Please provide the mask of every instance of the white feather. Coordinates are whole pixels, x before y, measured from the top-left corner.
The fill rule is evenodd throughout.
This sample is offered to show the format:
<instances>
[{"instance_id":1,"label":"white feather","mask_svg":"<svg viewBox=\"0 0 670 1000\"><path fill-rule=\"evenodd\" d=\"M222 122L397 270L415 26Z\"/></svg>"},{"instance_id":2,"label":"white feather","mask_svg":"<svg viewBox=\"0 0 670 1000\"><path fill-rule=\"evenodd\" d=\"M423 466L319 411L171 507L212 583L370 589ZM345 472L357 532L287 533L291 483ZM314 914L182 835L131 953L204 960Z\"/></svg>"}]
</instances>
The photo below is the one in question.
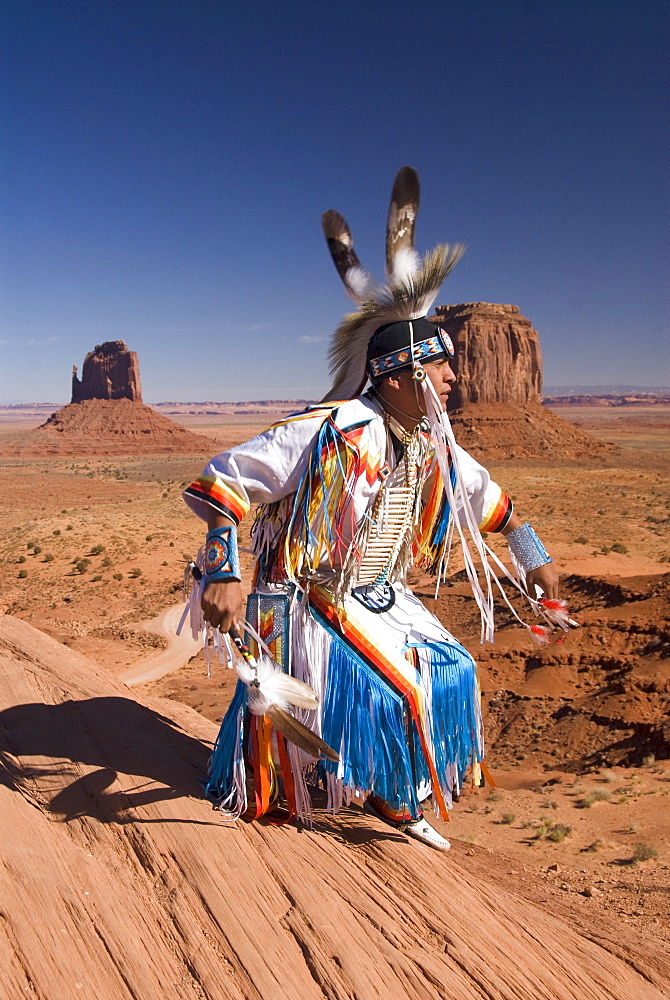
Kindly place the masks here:
<instances>
[{"instance_id":1,"label":"white feather","mask_svg":"<svg viewBox=\"0 0 670 1000\"><path fill-rule=\"evenodd\" d=\"M421 264L421 258L417 252L411 247L402 247L395 255L393 259L392 269L388 276L389 284L394 286L401 284L407 284L417 273Z\"/></svg>"},{"instance_id":2,"label":"white feather","mask_svg":"<svg viewBox=\"0 0 670 1000\"><path fill-rule=\"evenodd\" d=\"M362 266L358 265L347 270L344 281L347 292L354 302L360 305L370 298L375 288L375 281L373 276L367 271Z\"/></svg>"},{"instance_id":3,"label":"white feather","mask_svg":"<svg viewBox=\"0 0 670 1000\"><path fill-rule=\"evenodd\" d=\"M274 706L285 710L290 705L313 710L319 705L316 695L308 685L284 673L269 657L263 655L255 661L255 665L245 660L239 660L236 664L238 676L249 688L248 694L249 708L253 715L265 715L269 709Z\"/></svg>"}]
</instances>

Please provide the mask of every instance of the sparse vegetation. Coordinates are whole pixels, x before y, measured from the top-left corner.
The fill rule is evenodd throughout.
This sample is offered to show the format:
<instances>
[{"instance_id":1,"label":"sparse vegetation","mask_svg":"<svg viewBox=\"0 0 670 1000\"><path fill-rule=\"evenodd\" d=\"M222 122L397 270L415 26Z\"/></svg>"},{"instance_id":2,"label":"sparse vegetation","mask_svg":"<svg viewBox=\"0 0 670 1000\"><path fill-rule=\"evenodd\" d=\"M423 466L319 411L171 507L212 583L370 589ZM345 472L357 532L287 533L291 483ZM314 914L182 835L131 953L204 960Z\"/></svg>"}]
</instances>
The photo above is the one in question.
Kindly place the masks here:
<instances>
[{"instance_id":1,"label":"sparse vegetation","mask_svg":"<svg viewBox=\"0 0 670 1000\"><path fill-rule=\"evenodd\" d=\"M37 543L35 541L31 541L27 543L27 549L30 550L34 548L34 547Z\"/></svg>"},{"instance_id":2,"label":"sparse vegetation","mask_svg":"<svg viewBox=\"0 0 670 1000\"><path fill-rule=\"evenodd\" d=\"M110 557L106 556L101 562L102 567L110 567L114 564L113 563Z\"/></svg>"},{"instance_id":3,"label":"sparse vegetation","mask_svg":"<svg viewBox=\"0 0 670 1000\"><path fill-rule=\"evenodd\" d=\"M581 535L574 539L575 543L584 544L588 544L588 539L585 535Z\"/></svg>"},{"instance_id":4,"label":"sparse vegetation","mask_svg":"<svg viewBox=\"0 0 670 1000\"><path fill-rule=\"evenodd\" d=\"M501 818L501 823L507 825L513 824L516 818L516 813L504 813Z\"/></svg>"},{"instance_id":5,"label":"sparse vegetation","mask_svg":"<svg viewBox=\"0 0 670 1000\"><path fill-rule=\"evenodd\" d=\"M53 531L53 535L55 536L59 536L61 535L61 531L60 529L56 529Z\"/></svg>"},{"instance_id":6,"label":"sparse vegetation","mask_svg":"<svg viewBox=\"0 0 670 1000\"><path fill-rule=\"evenodd\" d=\"M114 574L113 575L113 579L119 581L123 579L124 577L123 573L118 572Z\"/></svg>"},{"instance_id":7,"label":"sparse vegetation","mask_svg":"<svg viewBox=\"0 0 670 1000\"><path fill-rule=\"evenodd\" d=\"M611 546L611 550L619 554L625 554L629 551L626 545L622 543L617 542Z\"/></svg>"},{"instance_id":8,"label":"sparse vegetation","mask_svg":"<svg viewBox=\"0 0 670 1000\"><path fill-rule=\"evenodd\" d=\"M128 574L130 578L135 579L141 577L143 572L140 567L134 567L130 569Z\"/></svg>"},{"instance_id":9,"label":"sparse vegetation","mask_svg":"<svg viewBox=\"0 0 670 1000\"><path fill-rule=\"evenodd\" d=\"M105 550L105 545L97 544L91 548L91 555L96 556L102 554Z\"/></svg>"},{"instance_id":10,"label":"sparse vegetation","mask_svg":"<svg viewBox=\"0 0 670 1000\"><path fill-rule=\"evenodd\" d=\"M594 803L602 801L607 801L611 799L611 794L609 790L602 788L598 789L595 789L583 797L578 803L578 808L590 808Z\"/></svg>"},{"instance_id":11,"label":"sparse vegetation","mask_svg":"<svg viewBox=\"0 0 670 1000\"><path fill-rule=\"evenodd\" d=\"M46 553L44 556L43 562L48 563L52 562L55 558L53 554L51 553Z\"/></svg>"},{"instance_id":12,"label":"sparse vegetation","mask_svg":"<svg viewBox=\"0 0 670 1000\"><path fill-rule=\"evenodd\" d=\"M26 557L23 555L22 555L18 557L17 562L17 563L21 564L26 562Z\"/></svg>"},{"instance_id":13,"label":"sparse vegetation","mask_svg":"<svg viewBox=\"0 0 670 1000\"><path fill-rule=\"evenodd\" d=\"M84 574L90 564L90 560L86 558L80 558L75 561L75 568L79 574Z\"/></svg>"},{"instance_id":14,"label":"sparse vegetation","mask_svg":"<svg viewBox=\"0 0 670 1000\"><path fill-rule=\"evenodd\" d=\"M72 531L74 526L72 524L68 524L66 527L66 530L70 531L71 529Z\"/></svg>"},{"instance_id":15,"label":"sparse vegetation","mask_svg":"<svg viewBox=\"0 0 670 1000\"><path fill-rule=\"evenodd\" d=\"M18 578L21 579L26 579L28 576L28 571L26 570L20 570L18 573Z\"/></svg>"},{"instance_id":16,"label":"sparse vegetation","mask_svg":"<svg viewBox=\"0 0 670 1000\"><path fill-rule=\"evenodd\" d=\"M631 861L634 865L640 862L656 859L659 856L657 850L651 845L645 842L641 842L635 845Z\"/></svg>"},{"instance_id":17,"label":"sparse vegetation","mask_svg":"<svg viewBox=\"0 0 670 1000\"><path fill-rule=\"evenodd\" d=\"M41 546L37 545L33 546L33 551L34 555L39 555L42 551L42 550Z\"/></svg>"},{"instance_id":18,"label":"sparse vegetation","mask_svg":"<svg viewBox=\"0 0 670 1000\"><path fill-rule=\"evenodd\" d=\"M561 823L557 823L552 825L548 831L547 830L546 838L556 843L561 842L567 837L569 836L572 831L571 827Z\"/></svg>"}]
</instances>

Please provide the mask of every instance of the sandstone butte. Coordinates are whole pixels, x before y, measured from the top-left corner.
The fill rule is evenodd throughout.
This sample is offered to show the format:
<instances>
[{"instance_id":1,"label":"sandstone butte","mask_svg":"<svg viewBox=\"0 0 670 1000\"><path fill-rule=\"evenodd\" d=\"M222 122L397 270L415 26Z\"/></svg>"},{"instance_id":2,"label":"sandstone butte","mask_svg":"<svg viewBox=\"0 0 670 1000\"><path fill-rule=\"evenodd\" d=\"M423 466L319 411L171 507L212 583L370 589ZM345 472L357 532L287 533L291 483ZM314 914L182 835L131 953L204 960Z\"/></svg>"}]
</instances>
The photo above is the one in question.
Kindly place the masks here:
<instances>
[{"instance_id":1,"label":"sandstone butte","mask_svg":"<svg viewBox=\"0 0 670 1000\"><path fill-rule=\"evenodd\" d=\"M45 423L8 441L3 450L11 455L97 455L101 456L152 453L216 453L219 449L211 439L189 431L177 423L158 413L142 402L139 363L136 352L129 351L124 341L118 340L97 345L85 358L81 381L77 376L77 367L72 368L72 402L51 415Z\"/></svg>"},{"instance_id":2,"label":"sandstone butte","mask_svg":"<svg viewBox=\"0 0 670 1000\"><path fill-rule=\"evenodd\" d=\"M532 899L516 864L483 849L456 843L446 856L395 834L352 807L340 817L318 815L313 830L240 823L228 826L200 795L199 784L218 728L194 711L173 701L136 697L120 680L20 619L0 615L0 968L0 999L30 996L50 1000L155 1000L161 998L216 1000L535 1000L661 1000L670 978L662 952L630 930L576 909L568 916L539 893Z\"/></svg>"},{"instance_id":3,"label":"sandstone butte","mask_svg":"<svg viewBox=\"0 0 670 1000\"><path fill-rule=\"evenodd\" d=\"M449 413L458 442L477 457L490 459L561 456L580 459L603 456L612 452L612 447L597 440L541 405L542 377L542 359L539 336L529 320L520 314L517 306L479 302L437 307L431 321L445 329L453 340L455 351L454 367L458 378L449 398Z\"/></svg>"}]
</instances>

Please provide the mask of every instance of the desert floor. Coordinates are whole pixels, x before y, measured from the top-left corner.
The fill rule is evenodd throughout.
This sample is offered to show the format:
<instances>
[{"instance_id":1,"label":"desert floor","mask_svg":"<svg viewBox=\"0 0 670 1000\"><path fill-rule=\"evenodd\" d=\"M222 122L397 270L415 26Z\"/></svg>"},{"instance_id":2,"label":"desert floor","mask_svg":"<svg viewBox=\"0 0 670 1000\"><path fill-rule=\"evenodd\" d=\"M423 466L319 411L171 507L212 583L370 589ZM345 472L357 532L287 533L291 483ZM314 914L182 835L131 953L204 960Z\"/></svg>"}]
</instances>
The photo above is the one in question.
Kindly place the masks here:
<instances>
[{"instance_id":1,"label":"desert floor","mask_svg":"<svg viewBox=\"0 0 670 1000\"><path fill-rule=\"evenodd\" d=\"M667 472L670 443L670 408L567 408L558 412L620 449L612 458L588 465L523 461L490 465L493 475L513 497L519 513L536 525L559 567L572 612L581 624L559 645L532 647L526 634L503 615L496 645L480 649L472 603L454 562L452 578L434 603L440 616L479 658L488 738L488 762L498 785L493 789L466 789L447 827L450 838L471 844L473 870L482 848L500 853L500 880L526 882L529 892L563 910L605 911L656 939L670 941L670 841L667 822L670 788L668 705L670 701L670 632L668 627L670 491ZM119 675L148 663L170 646L171 638L145 628L145 623L181 600L182 570L203 541L202 525L188 512L179 495L209 457L204 454L186 457L0 459L4 503L0 515L1 610L24 619ZM182 701L212 720L221 719L234 684L233 672L215 665L209 679L201 652L177 670L140 688L141 692ZM182 414L173 418L225 446L248 437L265 425ZM21 422L0 414L0 440L42 421L30 414ZM431 581L416 577L414 587L431 603ZM502 554L506 548L497 538L492 545ZM248 521L240 544L248 545Z\"/></svg>"}]
</instances>

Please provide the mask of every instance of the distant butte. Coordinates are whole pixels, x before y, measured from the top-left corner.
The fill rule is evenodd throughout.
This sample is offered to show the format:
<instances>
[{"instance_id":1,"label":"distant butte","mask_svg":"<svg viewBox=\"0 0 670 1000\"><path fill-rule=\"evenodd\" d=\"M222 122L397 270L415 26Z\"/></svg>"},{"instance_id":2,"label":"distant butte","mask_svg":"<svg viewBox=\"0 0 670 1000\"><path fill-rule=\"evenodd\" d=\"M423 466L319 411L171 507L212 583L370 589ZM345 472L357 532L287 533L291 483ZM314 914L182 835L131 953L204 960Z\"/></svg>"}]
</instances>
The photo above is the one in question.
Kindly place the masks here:
<instances>
[{"instance_id":1,"label":"distant butte","mask_svg":"<svg viewBox=\"0 0 670 1000\"><path fill-rule=\"evenodd\" d=\"M72 402L52 414L47 421L35 429L27 432L9 446L12 454L51 455L111 455L177 453L195 454L218 451L219 447L210 439L190 431L141 402L141 388L138 357L122 340L102 343L86 355L80 381L77 376L77 367L73 366L72 385Z\"/></svg>"},{"instance_id":2,"label":"distant butte","mask_svg":"<svg viewBox=\"0 0 670 1000\"><path fill-rule=\"evenodd\" d=\"M72 404L94 399L107 400L126 399L136 402L142 402L142 396L137 352L128 351L126 343L122 340L103 342L87 354L84 362L81 381L77 376L77 366L73 366L72 383Z\"/></svg>"},{"instance_id":3,"label":"distant butte","mask_svg":"<svg viewBox=\"0 0 670 1000\"><path fill-rule=\"evenodd\" d=\"M517 306L478 302L438 306L430 320L447 331L454 343L455 351L454 366L457 378L449 399L449 412L457 440L477 457L487 459L554 456L585 458L603 456L612 452L612 446L598 440L541 405L542 379L542 359L539 336L528 318L521 315Z\"/></svg>"}]
</instances>

